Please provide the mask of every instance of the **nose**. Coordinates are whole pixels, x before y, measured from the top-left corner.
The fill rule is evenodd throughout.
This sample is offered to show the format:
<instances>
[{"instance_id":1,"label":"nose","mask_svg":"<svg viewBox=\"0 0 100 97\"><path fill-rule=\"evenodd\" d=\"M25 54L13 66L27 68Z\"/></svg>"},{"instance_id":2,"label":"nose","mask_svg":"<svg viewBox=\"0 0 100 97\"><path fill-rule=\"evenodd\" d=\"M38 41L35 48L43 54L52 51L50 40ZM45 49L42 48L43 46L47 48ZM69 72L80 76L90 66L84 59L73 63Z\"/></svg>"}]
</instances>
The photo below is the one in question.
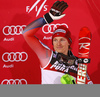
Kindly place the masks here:
<instances>
[{"instance_id":1,"label":"nose","mask_svg":"<svg viewBox=\"0 0 100 97\"><path fill-rule=\"evenodd\" d=\"M57 41L57 45L61 45L61 42L59 41Z\"/></svg>"}]
</instances>

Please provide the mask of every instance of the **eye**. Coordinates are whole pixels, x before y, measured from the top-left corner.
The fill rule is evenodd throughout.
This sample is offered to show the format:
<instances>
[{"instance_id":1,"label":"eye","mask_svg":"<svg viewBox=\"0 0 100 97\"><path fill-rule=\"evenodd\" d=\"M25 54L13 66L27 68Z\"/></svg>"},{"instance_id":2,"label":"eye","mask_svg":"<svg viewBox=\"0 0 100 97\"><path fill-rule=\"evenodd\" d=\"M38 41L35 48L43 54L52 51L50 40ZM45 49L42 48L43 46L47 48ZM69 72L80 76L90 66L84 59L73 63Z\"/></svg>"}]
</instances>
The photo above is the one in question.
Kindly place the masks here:
<instances>
[{"instance_id":1,"label":"eye","mask_svg":"<svg viewBox=\"0 0 100 97\"><path fill-rule=\"evenodd\" d=\"M65 41L65 39L61 39L61 41Z\"/></svg>"},{"instance_id":2,"label":"eye","mask_svg":"<svg viewBox=\"0 0 100 97\"><path fill-rule=\"evenodd\" d=\"M58 39L54 39L52 40L56 42L57 40Z\"/></svg>"}]
</instances>

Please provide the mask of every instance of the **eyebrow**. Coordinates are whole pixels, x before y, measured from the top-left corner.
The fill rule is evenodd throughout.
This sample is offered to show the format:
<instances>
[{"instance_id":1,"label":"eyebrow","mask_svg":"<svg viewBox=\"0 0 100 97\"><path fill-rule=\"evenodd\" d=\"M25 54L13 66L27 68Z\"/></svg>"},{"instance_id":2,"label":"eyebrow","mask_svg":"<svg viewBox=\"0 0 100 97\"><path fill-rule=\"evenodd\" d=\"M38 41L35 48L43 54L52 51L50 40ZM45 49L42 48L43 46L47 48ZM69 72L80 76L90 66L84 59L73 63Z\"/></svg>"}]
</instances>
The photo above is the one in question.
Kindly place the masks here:
<instances>
[{"instance_id":1,"label":"eyebrow","mask_svg":"<svg viewBox=\"0 0 100 97\"><path fill-rule=\"evenodd\" d=\"M63 37L59 38L62 39L66 39ZM55 38L57 37L53 38L53 40L58 38Z\"/></svg>"}]
</instances>

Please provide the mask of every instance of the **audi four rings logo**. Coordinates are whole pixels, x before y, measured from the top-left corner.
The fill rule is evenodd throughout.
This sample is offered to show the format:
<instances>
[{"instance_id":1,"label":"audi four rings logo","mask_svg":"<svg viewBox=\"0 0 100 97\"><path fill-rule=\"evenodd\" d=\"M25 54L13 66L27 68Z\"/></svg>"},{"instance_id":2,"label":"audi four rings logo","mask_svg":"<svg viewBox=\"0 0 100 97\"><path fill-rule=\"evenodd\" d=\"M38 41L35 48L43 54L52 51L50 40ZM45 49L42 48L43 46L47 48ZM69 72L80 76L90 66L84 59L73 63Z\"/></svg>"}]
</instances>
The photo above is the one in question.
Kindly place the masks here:
<instances>
[{"instance_id":1,"label":"audi four rings logo","mask_svg":"<svg viewBox=\"0 0 100 97\"><path fill-rule=\"evenodd\" d=\"M12 52L8 53L10 52L5 52L2 56L2 60L5 62L15 62L13 61L17 62L22 61L23 62L27 60L28 56L29 55L25 52Z\"/></svg>"},{"instance_id":2,"label":"audi four rings logo","mask_svg":"<svg viewBox=\"0 0 100 97\"><path fill-rule=\"evenodd\" d=\"M65 25L68 29L68 25L64 23L60 24L59 23L55 24L45 24L42 28L43 33L47 34L52 33L53 33L56 28L61 25Z\"/></svg>"},{"instance_id":3,"label":"audi four rings logo","mask_svg":"<svg viewBox=\"0 0 100 97\"><path fill-rule=\"evenodd\" d=\"M13 26L5 26L3 29L3 34L6 35L18 35L22 34L23 29L27 26L25 25L20 26L22 25L15 25L17 26L11 25Z\"/></svg>"},{"instance_id":4,"label":"audi four rings logo","mask_svg":"<svg viewBox=\"0 0 100 97\"><path fill-rule=\"evenodd\" d=\"M24 79L5 79L0 83L3 84L7 84L8 85L13 84L17 85L15 84L27 84L27 81Z\"/></svg>"}]
</instances>

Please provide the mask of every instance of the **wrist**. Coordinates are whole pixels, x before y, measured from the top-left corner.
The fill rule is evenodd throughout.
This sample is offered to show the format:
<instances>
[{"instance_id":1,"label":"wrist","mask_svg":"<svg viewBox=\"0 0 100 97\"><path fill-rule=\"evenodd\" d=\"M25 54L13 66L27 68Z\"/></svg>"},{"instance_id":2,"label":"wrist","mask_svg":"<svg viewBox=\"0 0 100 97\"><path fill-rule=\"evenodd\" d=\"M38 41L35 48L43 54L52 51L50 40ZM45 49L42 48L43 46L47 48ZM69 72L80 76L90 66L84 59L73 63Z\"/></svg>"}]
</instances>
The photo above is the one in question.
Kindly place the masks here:
<instances>
[{"instance_id":1,"label":"wrist","mask_svg":"<svg viewBox=\"0 0 100 97\"><path fill-rule=\"evenodd\" d=\"M53 20L52 17L50 13L45 13L47 14L43 15L43 17L46 23L50 23L54 21Z\"/></svg>"}]
</instances>

